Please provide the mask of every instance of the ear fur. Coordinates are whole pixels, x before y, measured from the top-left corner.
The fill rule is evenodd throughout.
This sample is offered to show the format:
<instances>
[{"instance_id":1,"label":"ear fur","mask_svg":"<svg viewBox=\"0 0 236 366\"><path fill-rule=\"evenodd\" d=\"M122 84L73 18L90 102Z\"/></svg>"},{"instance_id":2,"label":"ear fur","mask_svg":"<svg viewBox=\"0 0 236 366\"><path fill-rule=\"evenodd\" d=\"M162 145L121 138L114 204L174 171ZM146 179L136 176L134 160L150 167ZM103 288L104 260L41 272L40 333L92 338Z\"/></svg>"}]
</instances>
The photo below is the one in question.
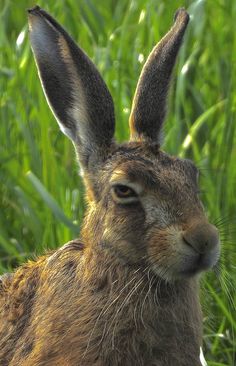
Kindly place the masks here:
<instances>
[{"instance_id":1,"label":"ear fur","mask_svg":"<svg viewBox=\"0 0 236 366\"><path fill-rule=\"evenodd\" d=\"M114 108L112 98L107 88L98 71L94 65L84 52L80 49L66 32L52 17L37 6L29 11L29 26L31 43L40 78L48 103L61 129L73 142L78 152L79 161L84 169L88 169L92 157L96 157L96 161L103 159L110 147L113 138L115 125Z\"/></svg>"},{"instance_id":2,"label":"ear fur","mask_svg":"<svg viewBox=\"0 0 236 366\"><path fill-rule=\"evenodd\" d=\"M165 111L167 94L172 72L175 62L189 19L188 13L182 8L175 13L175 22L173 26L170 30L153 49L148 58L143 68L136 90L132 106L129 124L130 124L131 140L142 140L157 143L159 140L160 131L165 117Z\"/></svg>"}]
</instances>

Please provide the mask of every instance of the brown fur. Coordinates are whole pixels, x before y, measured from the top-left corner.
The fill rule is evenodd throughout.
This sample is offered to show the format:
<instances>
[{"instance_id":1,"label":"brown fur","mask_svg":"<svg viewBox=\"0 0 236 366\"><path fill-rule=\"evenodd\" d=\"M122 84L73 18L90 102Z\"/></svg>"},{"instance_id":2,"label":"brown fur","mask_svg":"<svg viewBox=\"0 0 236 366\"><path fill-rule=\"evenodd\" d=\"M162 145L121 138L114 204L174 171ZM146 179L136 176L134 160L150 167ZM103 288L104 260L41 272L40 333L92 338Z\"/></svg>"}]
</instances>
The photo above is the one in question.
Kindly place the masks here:
<instances>
[{"instance_id":1,"label":"brown fur","mask_svg":"<svg viewBox=\"0 0 236 366\"><path fill-rule=\"evenodd\" d=\"M198 365L199 351L201 340L201 318L197 296L197 284L195 279L174 285L163 283L150 272L145 272L141 266L124 263L111 254L109 249L102 248L92 252L87 248L81 249L80 243L73 242L52 255L20 268L15 274L11 282L7 284L1 301L2 312L0 334L1 338L0 365L128 365Z\"/></svg>"},{"instance_id":2,"label":"brown fur","mask_svg":"<svg viewBox=\"0 0 236 366\"><path fill-rule=\"evenodd\" d=\"M153 122L148 126L140 119L135 123L136 115L140 116L139 99L134 102L132 116L132 142L117 146L113 140L113 105L103 107L107 94L105 84L101 83L101 107L99 119L106 113L107 119L100 121L92 118L95 112L91 98L97 98L97 90L94 96L91 81L84 85L87 72L90 79L101 81L96 69L53 18L37 7L30 11L31 39L41 79L50 105L60 125L73 142L84 172L88 206L81 234L81 240L73 240L59 249L21 267L14 274L4 275L0 280L0 366L38 366L43 365L82 366L200 366L199 356L202 339L202 320L198 292L198 273L213 266L219 257L219 241L216 229L208 223L198 196L197 171L192 162L172 157L160 150ZM175 59L183 34L182 20L186 28L186 13L181 9L175 26L168 34L166 47L162 41L156 51L162 69L167 52L171 58L171 47L177 48L173 55ZM118 194L117 189L121 186L128 188L128 197ZM70 98L63 108L53 93L62 98ZM142 76L135 99L139 94L147 79ZM168 83L174 63L172 59L170 68L166 66ZM80 65L84 71L70 82L71 73L80 72ZM61 90L55 91L52 81L56 81ZM101 132L103 128L108 130L104 141ZM102 129L96 134L94 122ZM48 49L46 41L52 49L52 53L48 54ZM162 121L158 121L157 131L161 127ZM171 41L173 37L178 40L177 44ZM54 55L58 64L53 65ZM155 63L152 56L148 62ZM77 103L80 96L83 104ZM107 107L110 111L111 118L107 113ZM65 70L64 74L57 70Z\"/></svg>"}]
</instances>

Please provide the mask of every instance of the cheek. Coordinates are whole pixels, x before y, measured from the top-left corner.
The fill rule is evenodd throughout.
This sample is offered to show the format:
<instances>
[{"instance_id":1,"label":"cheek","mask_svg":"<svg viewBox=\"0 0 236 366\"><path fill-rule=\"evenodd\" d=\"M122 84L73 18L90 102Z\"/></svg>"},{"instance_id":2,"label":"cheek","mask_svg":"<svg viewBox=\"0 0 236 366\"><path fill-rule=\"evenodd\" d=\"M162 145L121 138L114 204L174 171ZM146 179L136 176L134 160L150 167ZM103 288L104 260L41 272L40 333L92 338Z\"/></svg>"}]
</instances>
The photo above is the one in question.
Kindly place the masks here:
<instances>
[{"instance_id":1,"label":"cheek","mask_svg":"<svg viewBox=\"0 0 236 366\"><path fill-rule=\"evenodd\" d=\"M145 212L145 222L147 227L149 227L153 225L159 226L161 228L163 227L167 227L173 220L171 213L171 209L168 204L167 202L161 202L157 201L157 198L153 196L154 197L146 197L142 199L142 205Z\"/></svg>"},{"instance_id":2,"label":"cheek","mask_svg":"<svg viewBox=\"0 0 236 366\"><path fill-rule=\"evenodd\" d=\"M143 234L144 230L145 217L144 212L142 208L139 204L129 205L121 205L113 204L113 206L108 212L106 216L105 228L117 239L121 239L125 240L130 241L131 239L135 241L139 238L141 233Z\"/></svg>"},{"instance_id":3,"label":"cheek","mask_svg":"<svg viewBox=\"0 0 236 366\"><path fill-rule=\"evenodd\" d=\"M144 238L145 216L142 208L138 205L127 205L126 207L121 205L114 205L114 207L109 209L109 213L106 215L104 228L103 241L112 248L117 255L127 258L127 260L136 261L143 257L146 246L144 242Z\"/></svg>"},{"instance_id":4,"label":"cheek","mask_svg":"<svg viewBox=\"0 0 236 366\"><path fill-rule=\"evenodd\" d=\"M152 231L148 236L150 237L147 239L148 245L147 250L148 256L150 260L153 264L164 265L169 263L172 257L175 250L174 245L172 245L170 241L168 236L165 231L157 230L159 231Z\"/></svg>"},{"instance_id":5,"label":"cheek","mask_svg":"<svg viewBox=\"0 0 236 366\"><path fill-rule=\"evenodd\" d=\"M181 231L173 226L166 229L160 229L155 226L149 231L147 241L147 252L150 263L157 267L162 268L167 270L178 263L181 259L182 242L181 237Z\"/></svg>"}]
</instances>

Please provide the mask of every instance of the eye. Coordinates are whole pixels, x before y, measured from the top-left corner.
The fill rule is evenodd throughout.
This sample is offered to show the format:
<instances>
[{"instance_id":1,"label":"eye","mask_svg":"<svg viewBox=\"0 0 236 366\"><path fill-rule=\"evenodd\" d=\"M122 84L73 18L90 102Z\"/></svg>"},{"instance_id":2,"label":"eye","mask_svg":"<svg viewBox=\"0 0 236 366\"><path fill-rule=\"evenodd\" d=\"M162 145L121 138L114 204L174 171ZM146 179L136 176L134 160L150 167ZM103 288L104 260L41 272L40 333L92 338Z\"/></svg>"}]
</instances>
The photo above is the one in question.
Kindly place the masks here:
<instances>
[{"instance_id":1,"label":"eye","mask_svg":"<svg viewBox=\"0 0 236 366\"><path fill-rule=\"evenodd\" d=\"M129 187L124 185L116 185L114 188L113 186L114 192L117 196L117 197L121 198L136 197L137 195L135 191Z\"/></svg>"},{"instance_id":2,"label":"eye","mask_svg":"<svg viewBox=\"0 0 236 366\"><path fill-rule=\"evenodd\" d=\"M122 203L125 203L137 201L138 196L136 192L131 188L130 187L125 185L117 184L112 187L112 195L115 200Z\"/></svg>"}]
</instances>

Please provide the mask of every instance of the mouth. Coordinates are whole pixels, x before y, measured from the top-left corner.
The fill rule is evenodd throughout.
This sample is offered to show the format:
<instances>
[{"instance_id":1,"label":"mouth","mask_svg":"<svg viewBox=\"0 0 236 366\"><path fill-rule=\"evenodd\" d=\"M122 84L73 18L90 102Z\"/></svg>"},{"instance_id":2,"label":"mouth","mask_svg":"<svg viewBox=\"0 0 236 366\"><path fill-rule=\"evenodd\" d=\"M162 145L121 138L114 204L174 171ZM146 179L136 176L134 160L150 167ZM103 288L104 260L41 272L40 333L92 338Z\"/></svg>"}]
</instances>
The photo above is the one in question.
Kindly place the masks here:
<instances>
[{"instance_id":1,"label":"mouth","mask_svg":"<svg viewBox=\"0 0 236 366\"><path fill-rule=\"evenodd\" d=\"M218 261L220 256L220 240L217 231L210 226L213 235L205 235L205 231L209 230L208 224L204 232L204 224L195 232L188 235L177 227L169 227L168 230L163 230L154 234L149 246L148 256L154 271L158 276L168 282L170 282L184 278L191 278L214 267Z\"/></svg>"},{"instance_id":2,"label":"mouth","mask_svg":"<svg viewBox=\"0 0 236 366\"><path fill-rule=\"evenodd\" d=\"M219 259L220 254L218 249L214 249L206 253L196 253L192 256L188 255L188 256L184 261L182 267L179 272L179 275L185 277L190 277L195 275L201 272L207 271L208 270L215 266Z\"/></svg>"}]
</instances>

